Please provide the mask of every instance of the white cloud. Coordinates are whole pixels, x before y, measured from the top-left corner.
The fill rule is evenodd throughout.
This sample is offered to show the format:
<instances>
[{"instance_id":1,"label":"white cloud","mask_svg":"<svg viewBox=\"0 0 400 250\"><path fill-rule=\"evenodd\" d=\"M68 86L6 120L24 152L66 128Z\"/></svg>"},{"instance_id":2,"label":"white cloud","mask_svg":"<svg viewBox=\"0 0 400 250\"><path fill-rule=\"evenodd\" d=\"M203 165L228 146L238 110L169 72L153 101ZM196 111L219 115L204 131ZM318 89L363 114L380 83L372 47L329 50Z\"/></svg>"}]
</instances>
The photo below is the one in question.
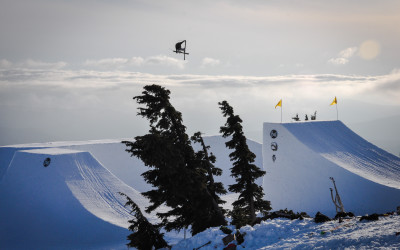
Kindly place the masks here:
<instances>
[{"instance_id":1,"label":"white cloud","mask_svg":"<svg viewBox=\"0 0 400 250\"><path fill-rule=\"evenodd\" d=\"M337 65L344 65L348 63L350 61L346 58L332 58L328 61L330 64Z\"/></svg>"},{"instance_id":2,"label":"white cloud","mask_svg":"<svg viewBox=\"0 0 400 250\"><path fill-rule=\"evenodd\" d=\"M114 67L114 66L118 67L124 65L128 62L128 59L124 58L105 58L107 59L93 60L86 60L86 63L85 61L84 66L95 67Z\"/></svg>"},{"instance_id":3,"label":"white cloud","mask_svg":"<svg viewBox=\"0 0 400 250\"><path fill-rule=\"evenodd\" d=\"M83 64L85 67L106 70L128 70L134 67L153 66L159 66L174 67L180 69L184 69L186 63L187 62L163 55L159 55L157 56L153 56L146 58L139 57L125 58L107 58L96 60L88 60Z\"/></svg>"},{"instance_id":4,"label":"white cloud","mask_svg":"<svg viewBox=\"0 0 400 250\"><path fill-rule=\"evenodd\" d=\"M132 85L140 86L147 83L157 83L178 88L191 88L195 89L199 87L206 90L217 91L221 94L229 96L235 93L239 96L243 94L265 98L272 93L277 96L281 96L314 99L318 99L322 96L329 96L333 93L344 98L363 100L367 99L373 102L400 105L400 94L399 90L400 76L399 70L394 70L391 74L376 76L365 76L324 74L314 75L286 75L259 77L253 76L205 75L195 75L185 74L173 75L149 74L130 71L118 71L80 70L50 69L46 70L38 69L19 69L15 68L11 70L5 69L0 70L0 90L9 83L24 86L49 86L71 89L75 88L86 89L122 89ZM143 64L170 64L176 67L180 64L165 57L154 57L143 62ZM115 60L107 63L117 62L127 62L123 60ZM5 60L0 63L8 64Z\"/></svg>"},{"instance_id":5,"label":"white cloud","mask_svg":"<svg viewBox=\"0 0 400 250\"><path fill-rule=\"evenodd\" d=\"M348 48L344 50L342 50L339 54L339 56L345 58L349 58L353 56L356 52L359 49L356 47L352 47Z\"/></svg>"},{"instance_id":6,"label":"white cloud","mask_svg":"<svg viewBox=\"0 0 400 250\"><path fill-rule=\"evenodd\" d=\"M214 67L220 65L220 60L208 57L204 57L206 58L203 58L201 65L202 68L209 67Z\"/></svg>"},{"instance_id":7,"label":"white cloud","mask_svg":"<svg viewBox=\"0 0 400 250\"><path fill-rule=\"evenodd\" d=\"M84 64L84 66L88 67L92 67L106 69L121 69L131 67L133 66L136 67L143 65L144 61L145 60L141 57L134 57L130 58L108 58L97 60L87 60Z\"/></svg>"},{"instance_id":8,"label":"white cloud","mask_svg":"<svg viewBox=\"0 0 400 250\"><path fill-rule=\"evenodd\" d=\"M67 67L67 63L63 62L47 63L49 62L38 61L30 59L29 59L25 61L19 66L29 68L33 68L33 69L37 68L44 69L60 69L65 67L66 65Z\"/></svg>"},{"instance_id":9,"label":"white cloud","mask_svg":"<svg viewBox=\"0 0 400 250\"><path fill-rule=\"evenodd\" d=\"M339 52L338 57L329 59L328 62L329 63L335 65L344 65L348 63L350 58L354 56L358 49L357 47L349 47Z\"/></svg>"},{"instance_id":10,"label":"white cloud","mask_svg":"<svg viewBox=\"0 0 400 250\"><path fill-rule=\"evenodd\" d=\"M90 69L84 70L65 69L66 63L62 62L51 63L29 59L15 64L5 59L0 60L0 90L9 83L24 86L51 86L64 88L117 89L125 88L133 82L140 85L144 83L160 83L170 86L197 86L214 91L218 89L222 92L230 93L234 91L241 94L245 91L259 97L269 92L281 96L300 96L308 98L320 98L320 96L333 94L361 100L368 96L373 101L400 105L400 70L393 70L390 74L375 76L367 76L323 74L293 75L267 76L262 77L234 75L202 75L182 74L170 75L138 73L130 67L148 67L157 66L174 67L182 70L188 62L163 55L144 58L140 57L124 58L109 58L98 60L88 60L83 64ZM346 64L351 57L357 52L357 48L353 47L341 51L338 58L331 59L334 64ZM203 59L203 65L219 65L219 60L207 57Z\"/></svg>"},{"instance_id":11,"label":"white cloud","mask_svg":"<svg viewBox=\"0 0 400 250\"><path fill-rule=\"evenodd\" d=\"M145 65L156 66L162 66L175 67L179 69L184 69L186 62L187 61L183 61L183 60L170 57L163 55L159 55L157 56L151 56L153 57L146 58L144 63Z\"/></svg>"},{"instance_id":12,"label":"white cloud","mask_svg":"<svg viewBox=\"0 0 400 250\"><path fill-rule=\"evenodd\" d=\"M26 59L26 60L14 63L9 61L5 59L1 59L3 60L0 60L0 68L5 69L15 68L30 69L61 69L66 67L68 63L62 61L56 62L46 62L30 59Z\"/></svg>"}]
</instances>

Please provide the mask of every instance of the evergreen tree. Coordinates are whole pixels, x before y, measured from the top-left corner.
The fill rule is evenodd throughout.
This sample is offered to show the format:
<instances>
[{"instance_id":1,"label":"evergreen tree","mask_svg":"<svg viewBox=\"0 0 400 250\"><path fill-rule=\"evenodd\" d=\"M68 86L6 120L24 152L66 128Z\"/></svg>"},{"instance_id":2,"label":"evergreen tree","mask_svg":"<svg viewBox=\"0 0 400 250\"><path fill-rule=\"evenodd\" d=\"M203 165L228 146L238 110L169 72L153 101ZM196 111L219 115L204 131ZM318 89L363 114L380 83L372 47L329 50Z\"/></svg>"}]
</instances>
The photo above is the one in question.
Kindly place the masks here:
<instances>
[{"instance_id":1,"label":"evergreen tree","mask_svg":"<svg viewBox=\"0 0 400 250\"><path fill-rule=\"evenodd\" d=\"M191 226L193 235L209 227L225 224L225 218L217 202L207 188L207 177L193 149L186 131L186 127L182 123L182 114L172 106L169 100L170 91L158 85L146 85L141 95L132 98L146 107L139 107L138 115L148 119L150 123L150 129L148 134L135 137L135 142L122 141L128 147L126 151L141 159L150 169L142 174L147 183L151 184L155 188L142 194L149 199L151 204L145 211L150 212L164 204L172 208L167 212L156 214L161 218L166 230L179 230Z\"/></svg>"},{"instance_id":2,"label":"evergreen tree","mask_svg":"<svg viewBox=\"0 0 400 250\"><path fill-rule=\"evenodd\" d=\"M134 247L140 250L150 250L154 248L157 249L161 248L168 247L167 242L163 239L163 235L160 231L160 225L152 225L142 213L140 209L134 201L124 193L118 193L127 198L126 206L130 206L132 209L131 214L134 213L134 219L127 221L132 224L129 226L129 230L133 232L127 238L130 242L126 245L129 247Z\"/></svg>"},{"instance_id":3,"label":"evergreen tree","mask_svg":"<svg viewBox=\"0 0 400 250\"><path fill-rule=\"evenodd\" d=\"M231 139L225 144L228 148L234 150L229 155L233 165L231 169L231 176L235 178L237 184L229 185L228 190L240 194L238 199L233 204L233 210L231 214L233 219L232 223L239 227L244 224L248 224L252 225L256 220L256 210L265 213L271 209L270 202L262 199L264 195L262 186L256 185L255 180L265 175L266 172L257 167L254 163L256 156L249 148L242 129L242 120L238 115L234 115L233 108L229 105L227 101L219 102L219 104L224 117L228 117L225 126L220 126L220 131L225 138L231 136Z\"/></svg>"},{"instance_id":4,"label":"evergreen tree","mask_svg":"<svg viewBox=\"0 0 400 250\"><path fill-rule=\"evenodd\" d=\"M196 132L190 139L196 143L200 143L202 150L196 152L196 156L200 163L200 164L206 173L207 177L207 187L210 193L218 204L223 204L227 202L220 199L219 194L226 194L227 192L221 182L214 182L214 176L219 176L223 173L221 169L214 166L216 159L212 152L209 155L208 151L210 148L210 146L206 146L200 132Z\"/></svg>"}]
</instances>

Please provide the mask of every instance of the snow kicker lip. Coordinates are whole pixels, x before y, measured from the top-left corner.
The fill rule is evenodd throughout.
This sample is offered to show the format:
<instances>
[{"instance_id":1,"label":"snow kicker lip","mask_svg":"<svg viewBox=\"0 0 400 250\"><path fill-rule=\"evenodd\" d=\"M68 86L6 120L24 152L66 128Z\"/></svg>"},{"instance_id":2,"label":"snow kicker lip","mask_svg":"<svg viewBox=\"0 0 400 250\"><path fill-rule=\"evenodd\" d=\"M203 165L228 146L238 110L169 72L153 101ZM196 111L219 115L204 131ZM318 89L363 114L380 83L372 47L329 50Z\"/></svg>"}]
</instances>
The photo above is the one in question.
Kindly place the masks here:
<instances>
[{"instance_id":1,"label":"snow kicker lip","mask_svg":"<svg viewBox=\"0 0 400 250\"><path fill-rule=\"evenodd\" d=\"M263 163L264 169L267 173L264 178L263 184L267 199L270 200L274 209L280 209L289 208L310 213L321 212L334 215L335 211L329 192L330 184L329 177L333 176L337 182L339 191L343 201L345 209L356 213L381 212L393 211L400 203L400 159L366 141L348 128L341 121L320 121L316 122L286 123L264 123L263 134ZM274 139L271 134L279 134ZM275 147L270 147L274 143Z\"/></svg>"}]
</instances>

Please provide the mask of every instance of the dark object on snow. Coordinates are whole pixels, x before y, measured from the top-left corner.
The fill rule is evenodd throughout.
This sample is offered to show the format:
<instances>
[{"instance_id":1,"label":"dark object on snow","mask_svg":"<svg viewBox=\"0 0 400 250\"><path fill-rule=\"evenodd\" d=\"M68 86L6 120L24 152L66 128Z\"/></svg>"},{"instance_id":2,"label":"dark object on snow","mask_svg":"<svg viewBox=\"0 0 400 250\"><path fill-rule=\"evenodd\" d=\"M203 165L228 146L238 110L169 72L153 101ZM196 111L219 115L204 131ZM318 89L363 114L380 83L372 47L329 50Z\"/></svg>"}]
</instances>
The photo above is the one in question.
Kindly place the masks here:
<instances>
[{"instance_id":1,"label":"dark object on snow","mask_svg":"<svg viewBox=\"0 0 400 250\"><path fill-rule=\"evenodd\" d=\"M291 118L295 121L300 121L300 117L299 119L298 114L296 114L296 116Z\"/></svg>"},{"instance_id":2,"label":"dark object on snow","mask_svg":"<svg viewBox=\"0 0 400 250\"><path fill-rule=\"evenodd\" d=\"M317 223L321 223L329 221L331 221L331 219L327 216L319 212L317 212L317 214L315 216L314 221Z\"/></svg>"},{"instance_id":3,"label":"dark object on snow","mask_svg":"<svg viewBox=\"0 0 400 250\"><path fill-rule=\"evenodd\" d=\"M395 215L395 212L391 211L393 212L386 212L385 214L379 215L382 216L386 216Z\"/></svg>"},{"instance_id":4,"label":"dark object on snow","mask_svg":"<svg viewBox=\"0 0 400 250\"><path fill-rule=\"evenodd\" d=\"M43 164L44 167L48 167L50 165L51 161L51 159L50 158L46 158L43 163Z\"/></svg>"},{"instance_id":5,"label":"dark object on snow","mask_svg":"<svg viewBox=\"0 0 400 250\"><path fill-rule=\"evenodd\" d=\"M305 121L308 121L308 115L306 113L305 117Z\"/></svg>"},{"instance_id":6,"label":"dark object on snow","mask_svg":"<svg viewBox=\"0 0 400 250\"><path fill-rule=\"evenodd\" d=\"M379 216L381 215L375 213L374 214L362 216L360 219L360 221L366 220L369 221L375 221L379 220Z\"/></svg>"},{"instance_id":7,"label":"dark object on snow","mask_svg":"<svg viewBox=\"0 0 400 250\"><path fill-rule=\"evenodd\" d=\"M311 116L311 120L316 120L316 115L317 111L315 111L313 116L312 114Z\"/></svg>"},{"instance_id":8,"label":"dark object on snow","mask_svg":"<svg viewBox=\"0 0 400 250\"><path fill-rule=\"evenodd\" d=\"M220 229L223 233L227 234L231 234L232 232L233 231L225 226L221 226Z\"/></svg>"},{"instance_id":9,"label":"dark object on snow","mask_svg":"<svg viewBox=\"0 0 400 250\"><path fill-rule=\"evenodd\" d=\"M229 245L223 249L236 249L236 245L233 243L231 243L232 241L236 240L237 244L239 245L243 243L244 241L244 239L245 233L242 234L237 228L235 234L230 234L226 236L222 239L224 245ZM230 242L231 244L229 244Z\"/></svg>"},{"instance_id":10,"label":"dark object on snow","mask_svg":"<svg viewBox=\"0 0 400 250\"><path fill-rule=\"evenodd\" d=\"M396 232L395 234L396 236L400 235L400 232Z\"/></svg>"},{"instance_id":11,"label":"dark object on snow","mask_svg":"<svg viewBox=\"0 0 400 250\"><path fill-rule=\"evenodd\" d=\"M398 206L397 209L397 214L400 215L400 206Z\"/></svg>"},{"instance_id":12,"label":"dark object on snow","mask_svg":"<svg viewBox=\"0 0 400 250\"><path fill-rule=\"evenodd\" d=\"M233 243L232 243L227 246L228 247L223 248L223 250L236 250L237 248L235 244Z\"/></svg>"},{"instance_id":13,"label":"dark object on snow","mask_svg":"<svg viewBox=\"0 0 400 250\"><path fill-rule=\"evenodd\" d=\"M237 229L235 234L235 238L238 244L239 245L243 243L244 241L244 237L246 233L243 233L243 234Z\"/></svg>"},{"instance_id":14,"label":"dark object on snow","mask_svg":"<svg viewBox=\"0 0 400 250\"><path fill-rule=\"evenodd\" d=\"M208 242L199 247L193 249L193 250L197 250L202 248L203 247L208 245L211 244L211 241L208 241Z\"/></svg>"},{"instance_id":15,"label":"dark object on snow","mask_svg":"<svg viewBox=\"0 0 400 250\"><path fill-rule=\"evenodd\" d=\"M282 210L276 211L266 214L262 219L263 220L279 218L287 218L292 220L296 219L300 219L301 220L305 218L310 218L310 217L307 213L303 212L299 213L295 213L291 210L286 209Z\"/></svg>"},{"instance_id":16,"label":"dark object on snow","mask_svg":"<svg viewBox=\"0 0 400 250\"><path fill-rule=\"evenodd\" d=\"M234 240L235 240L235 238L234 234L230 234L226 236L222 239L224 245L226 245Z\"/></svg>"},{"instance_id":17,"label":"dark object on snow","mask_svg":"<svg viewBox=\"0 0 400 250\"><path fill-rule=\"evenodd\" d=\"M354 214L351 212L339 212L335 215L334 219L336 220L337 219L349 217L354 217Z\"/></svg>"}]
</instances>

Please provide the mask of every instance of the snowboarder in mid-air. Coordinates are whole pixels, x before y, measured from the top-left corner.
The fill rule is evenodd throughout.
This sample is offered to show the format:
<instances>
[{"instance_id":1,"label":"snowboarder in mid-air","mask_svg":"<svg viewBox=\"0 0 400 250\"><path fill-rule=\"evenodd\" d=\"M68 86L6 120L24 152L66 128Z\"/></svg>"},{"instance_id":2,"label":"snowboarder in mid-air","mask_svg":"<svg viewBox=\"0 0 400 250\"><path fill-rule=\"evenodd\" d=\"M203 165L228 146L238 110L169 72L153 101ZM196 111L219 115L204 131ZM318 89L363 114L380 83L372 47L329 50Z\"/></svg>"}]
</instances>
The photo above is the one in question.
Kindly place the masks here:
<instances>
[{"instance_id":1,"label":"snowboarder in mid-air","mask_svg":"<svg viewBox=\"0 0 400 250\"><path fill-rule=\"evenodd\" d=\"M184 40L175 44L175 51L172 52L179 53L183 53L184 55L184 61L185 59L185 55L189 55L189 53L186 53L186 40ZM184 44L184 47L181 46Z\"/></svg>"},{"instance_id":2,"label":"snowboarder in mid-air","mask_svg":"<svg viewBox=\"0 0 400 250\"><path fill-rule=\"evenodd\" d=\"M182 51L185 49L182 49L182 44L187 42L186 41L186 40L181 41L183 42L179 42L175 44L175 48L177 53L179 52L177 51Z\"/></svg>"}]
</instances>

